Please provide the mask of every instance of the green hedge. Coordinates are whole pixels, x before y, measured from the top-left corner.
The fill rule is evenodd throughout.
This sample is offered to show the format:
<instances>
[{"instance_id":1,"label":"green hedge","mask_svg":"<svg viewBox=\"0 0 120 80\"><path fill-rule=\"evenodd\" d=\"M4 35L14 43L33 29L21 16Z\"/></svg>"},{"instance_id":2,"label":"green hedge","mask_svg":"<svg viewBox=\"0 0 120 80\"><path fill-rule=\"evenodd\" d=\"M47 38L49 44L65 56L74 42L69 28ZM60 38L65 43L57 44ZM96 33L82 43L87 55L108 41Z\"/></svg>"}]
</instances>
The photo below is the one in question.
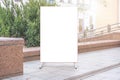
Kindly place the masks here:
<instances>
[{"instance_id":1,"label":"green hedge","mask_svg":"<svg viewBox=\"0 0 120 80\"><path fill-rule=\"evenodd\" d=\"M50 4L45 1L47 0L29 0L29 3L24 4L22 1L20 2L21 4L20 6L14 3L13 0L11 0L11 3L10 0L3 0L4 6L4 7L0 5L0 36L9 37L21 37L25 39L25 44L27 47L40 46L40 6L51 6ZM51 4L54 5L56 4Z\"/></svg>"}]
</instances>

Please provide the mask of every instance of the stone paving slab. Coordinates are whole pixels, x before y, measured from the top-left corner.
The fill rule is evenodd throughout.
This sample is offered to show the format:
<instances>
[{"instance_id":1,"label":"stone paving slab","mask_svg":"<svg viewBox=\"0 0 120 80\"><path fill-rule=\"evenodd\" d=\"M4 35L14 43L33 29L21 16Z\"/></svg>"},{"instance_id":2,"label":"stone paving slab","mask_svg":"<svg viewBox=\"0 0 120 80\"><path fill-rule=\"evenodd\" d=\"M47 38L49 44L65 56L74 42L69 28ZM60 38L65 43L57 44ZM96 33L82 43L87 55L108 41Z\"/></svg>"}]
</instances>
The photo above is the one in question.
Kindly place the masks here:
<instances>
[{"instance_id":1,"label":"stone paving slab","mask_svg":"<svg viewBox=\"0 0 120 80\"><path fill-rule=\"evenodd\" d=\"M113 69L99 74L95 75L91 77L85 78L87 79L81 79L84 80L120 80L120 67ZM79 78L78 80L80 80Z\"/></svg>"},{"instance_id":2,"label":"stone paving slab","mask_svg":"<svg viewBox=\"0 0 120 80\"><path fill-rule=\"evenodd\" d=\"M39 70L40 62L39 60L35 61L28 62L24 62L24 75L8 78L7 79L8 80L63 80L70 77L78 75L82 75L82 74L96 70L103 68L107 66L113 65L119 63L120 63L120 55L119 50L120 52L120 47L115 48L96 51L84 53L79 54L78 59L78 69L74 69L73 64L74 63L45 63L43 68ZM2 79L5 80L6 80L6 79ZM67 59L67 56L66 57Z\"/></svg>"}]
</instances>

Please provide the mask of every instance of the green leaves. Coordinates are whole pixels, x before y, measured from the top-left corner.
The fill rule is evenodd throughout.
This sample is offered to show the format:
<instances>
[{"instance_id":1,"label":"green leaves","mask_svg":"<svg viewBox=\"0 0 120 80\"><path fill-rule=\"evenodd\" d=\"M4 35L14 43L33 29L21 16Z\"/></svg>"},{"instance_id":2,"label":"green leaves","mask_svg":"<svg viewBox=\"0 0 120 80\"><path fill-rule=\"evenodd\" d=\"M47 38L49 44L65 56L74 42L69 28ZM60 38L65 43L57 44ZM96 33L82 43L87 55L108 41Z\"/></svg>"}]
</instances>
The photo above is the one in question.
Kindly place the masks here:
<instances>
[{"instance_id":1,"label":"green leaves","mask_svg":"<svg viewBox=\"0 0 120 80\"><path fill-rule=\"evenodd\" d=\"M27 26L26 24L27 28L25 34L26 38L25 36L26 42L26 44L28 47L33 46L40 46L40 4L39 6L40 1L38 0L29 0L29 3L25 4L27 5L24 5L23 9L24 13L23 11L24 15L24 18L27 22Z\"/></svg>"},{"instance_id":2,"label":"green leaves","mask_svg":"<svg viewBox=\"0 0 120 80\"><path fill-rule=\"evenodd\" d=\"M30 1L24 4L22 1L18 3L22 4L20 5L15 4L13 0L10 3L10 0L3 0L3 3L5 7L2 7L0 4L0 36L15 37L21 37L25 39L25 44L27 47L40 46L40 6L51 6L56 4L50 4L44 0L28 0Z\"/></svg>"}]
</instances>

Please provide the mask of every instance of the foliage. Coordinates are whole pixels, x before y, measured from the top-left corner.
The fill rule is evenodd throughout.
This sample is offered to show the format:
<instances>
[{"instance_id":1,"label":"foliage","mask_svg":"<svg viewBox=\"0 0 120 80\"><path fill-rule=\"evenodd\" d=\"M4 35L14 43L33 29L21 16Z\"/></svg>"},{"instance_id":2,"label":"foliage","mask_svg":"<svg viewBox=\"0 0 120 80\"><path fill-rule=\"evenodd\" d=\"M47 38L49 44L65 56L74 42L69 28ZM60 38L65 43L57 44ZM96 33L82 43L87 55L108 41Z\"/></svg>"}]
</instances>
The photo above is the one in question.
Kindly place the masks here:
<instances>
[{"instance_id":1,"label":"foliage","mask_svg":"<svg viewBox=\"0 0 120 80\"><path fill-rule=\"evenodd\" d=\"M25 43L27 47L36 46L40 46L40 6L51 6L51 4L47 3L46 0L28 0L30 1L25 3L21 0L21 1L17 3L20 3L20 5L15 3L13 0L2 0L2 1L4 5L5 6L0 5L0 36L9 37L21 37L25 39ZM53 3L52 5L54 5Z\"/></svg>"}]
</instances>

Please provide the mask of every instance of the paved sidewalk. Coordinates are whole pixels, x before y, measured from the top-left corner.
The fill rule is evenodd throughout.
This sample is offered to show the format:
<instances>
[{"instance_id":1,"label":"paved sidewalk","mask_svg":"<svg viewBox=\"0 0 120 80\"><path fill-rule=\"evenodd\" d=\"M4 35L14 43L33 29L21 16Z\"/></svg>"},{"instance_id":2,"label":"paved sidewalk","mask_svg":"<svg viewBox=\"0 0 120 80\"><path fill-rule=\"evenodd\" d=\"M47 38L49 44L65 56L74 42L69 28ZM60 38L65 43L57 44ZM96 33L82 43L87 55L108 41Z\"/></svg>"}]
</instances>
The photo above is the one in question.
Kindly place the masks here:
<instances>
[{"instance_id":1,"label":"paved sidewalk","mask_svg":"<svg viewBox=\"0 0 120 80\"><path fill-rule=\"evenodd\" d=\"M83 53L79 54L78 59L78 67L77 71L73 66L73 63L45 63L43 68L41 69L39 69L40 64L39 60L35 61L27 62L24 63L24 75L13 77L5 79L2 80L63 80L70 77L78 75L82 75L82 74L96 70L112 65L119 63L120 63L120 47L116 48L109 49L103 50L102 50L91 52ZM116 76L118 76L117 74ZM100 78L99 80L101 80ZM110 80L112 80L111 78ZM67 59L67 56L66 57Z\"/></svg>"},{"instance_id":2,"label":"paved sidewalk","mask_svg":"<svg viewBox=\"0 0 120 80\"><path fill-rule=\"evenodd\" d=\"M120 80L120 67L117 68L104 72L91 77L89 77L85 79L80 79L83 80ZM78 80L80 80L79 78Z\"/></svg>"}]
</instances>

